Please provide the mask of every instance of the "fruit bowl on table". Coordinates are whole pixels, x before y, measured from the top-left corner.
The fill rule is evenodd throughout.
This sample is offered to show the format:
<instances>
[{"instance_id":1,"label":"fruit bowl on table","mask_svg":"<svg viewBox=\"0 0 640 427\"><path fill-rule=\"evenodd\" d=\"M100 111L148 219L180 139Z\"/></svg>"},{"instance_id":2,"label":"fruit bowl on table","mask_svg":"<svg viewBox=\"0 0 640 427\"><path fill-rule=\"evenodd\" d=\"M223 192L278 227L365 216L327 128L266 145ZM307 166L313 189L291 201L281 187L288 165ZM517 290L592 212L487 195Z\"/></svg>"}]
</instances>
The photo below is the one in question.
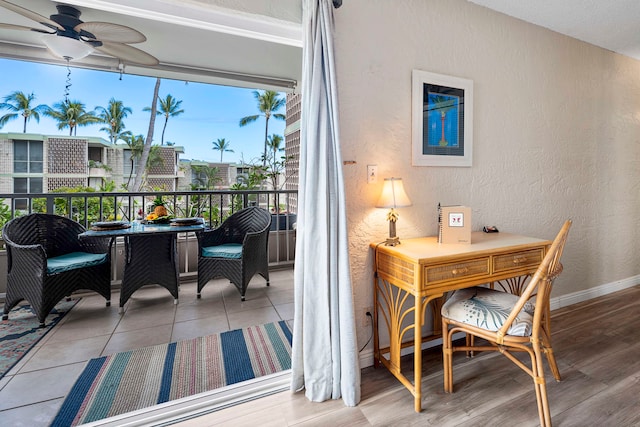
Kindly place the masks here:
<instances>
[{"instance_id":1,"label":"fruit bowl on table","mask_svg":"<svg viewBox=\"0 0 640 427\"><path fill-rule=\"evenodd\" d=\"M151 220L148 216L143 222L145 224L167 224L171 221L172 217L168 215L166 216L154 217L153 216Z\"/></svg>"}]
</instances>

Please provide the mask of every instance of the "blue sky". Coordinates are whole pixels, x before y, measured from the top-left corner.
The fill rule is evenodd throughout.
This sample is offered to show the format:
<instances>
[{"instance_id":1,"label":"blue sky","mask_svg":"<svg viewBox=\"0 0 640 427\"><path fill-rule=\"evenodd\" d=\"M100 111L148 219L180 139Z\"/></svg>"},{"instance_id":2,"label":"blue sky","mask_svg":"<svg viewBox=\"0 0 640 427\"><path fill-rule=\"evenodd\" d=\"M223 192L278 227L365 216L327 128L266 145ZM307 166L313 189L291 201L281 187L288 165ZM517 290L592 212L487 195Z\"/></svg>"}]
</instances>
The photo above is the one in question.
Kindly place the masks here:
<instances>
[{"instance_id":1,"label":"blue sky","mask_svg":"<svg viewBox=\"0 0 640 427\"><path fill-rule=\"evenodd\" d=\"M160 86L159 97L166 97L167 93L182 101L181 107L186 112L176 117L169 118L164 140L185 147L185 152L180 158L216 162L220 161L220 152L212 149L212 142L223 137L231 143L230 147L235 153L224 152L224 162L240 162L242 157L246 163L258 159L263 149L265 121L263 117L244 127L239 127L238 122L242 117L259 114L252 89L248 89L163 79ZM118 73L96 71L71 67L69 99L82 102L89 111L98 106L106 106L112 97L121 101L133 111L125 121L126 129L146 137L150 113L142 111L144 107L150 106L152 101L155 78L137 76L124 74L121 81ZM2 99L14 91L34 94L36 98L34 104L52 105L64 99L67 76L67 67L0 59L2 74L0 81L0 95ZM68 135L69 129L57 130L57 121L42 115L39 123L32 119L27 123L27 132L51 135ZM107 133L99 129L104 125L92 125L78 128L77 135L101 137L108 141ZM269 134L284 135L285 121L272 119L269 123ZM22 132L23 120L19 118L6 124L0 132ZM164 116L157 116L154 134L154 144L160 144ZM285 114L284 107L277 112ZM6 114L7 110L1 110L0 115Z\"/></svg>"}]
</instances>

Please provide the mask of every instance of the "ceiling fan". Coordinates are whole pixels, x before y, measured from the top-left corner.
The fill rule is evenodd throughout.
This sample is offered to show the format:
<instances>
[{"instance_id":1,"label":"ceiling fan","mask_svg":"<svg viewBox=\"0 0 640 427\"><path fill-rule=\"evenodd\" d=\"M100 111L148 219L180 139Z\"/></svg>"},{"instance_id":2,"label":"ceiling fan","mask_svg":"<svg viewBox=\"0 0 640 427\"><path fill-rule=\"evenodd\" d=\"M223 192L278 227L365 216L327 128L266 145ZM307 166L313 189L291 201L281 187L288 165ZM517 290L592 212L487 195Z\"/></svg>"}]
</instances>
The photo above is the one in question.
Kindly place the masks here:
<instances>
[{"instance_id":1,"label":"ceiling fan","mask_svg":"<svg viewBox=\"0 0 640 427\"><path fill-rule=\"evenodd\" d=\"M47 28L36 28L4 23L0 23L0 28L31 31L47 34L43 38L44 44L55 54L67 60L77 60L88 55L94 50L119 59L123 62L152 66L159 64L155 57L139 49L128 45L146 41L146 37L135 29L122 25L104 22L84 22L79 19L81 12L74 7L61 4L56 6L58 13L47 18L37 13L4 0L0 0L0 6L32 20Z\"/></svg>"}]
</instances>

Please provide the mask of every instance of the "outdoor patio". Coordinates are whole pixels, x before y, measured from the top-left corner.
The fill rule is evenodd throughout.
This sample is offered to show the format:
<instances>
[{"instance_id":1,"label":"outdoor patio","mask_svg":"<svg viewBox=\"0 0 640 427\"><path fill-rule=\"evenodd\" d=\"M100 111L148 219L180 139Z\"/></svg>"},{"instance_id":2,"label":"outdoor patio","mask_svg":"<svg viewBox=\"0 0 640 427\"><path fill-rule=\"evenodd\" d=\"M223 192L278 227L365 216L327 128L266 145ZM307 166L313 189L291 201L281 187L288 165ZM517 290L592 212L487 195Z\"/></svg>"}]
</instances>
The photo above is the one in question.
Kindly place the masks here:
<instances>
[{"instance_id":1,"label":"outdoor patio","mask_svg":"<svg viewBox=\"0 0 640 427\"><path fill-rule=\"evenodd\" d=\"M196 282L181 283L179 304L173 305L173 298L166 289L156 286L147 286L136 292L126 305L124 314L118 314L117 303L105 308L103 297L93 293L83 295L80 301L0 382L0 419L7 425L48 426L88 360L99 356L221 332L264 323L293 319L293 270L289 268L270 271L271 285L267 287L263 278L256 275L249 286L245 301L241 302L237 289L225 279L214 280L203 290L202 299L196 299ZM115 289L111 299L116 302L120 296Z\"/></svg>"}]
</instances>

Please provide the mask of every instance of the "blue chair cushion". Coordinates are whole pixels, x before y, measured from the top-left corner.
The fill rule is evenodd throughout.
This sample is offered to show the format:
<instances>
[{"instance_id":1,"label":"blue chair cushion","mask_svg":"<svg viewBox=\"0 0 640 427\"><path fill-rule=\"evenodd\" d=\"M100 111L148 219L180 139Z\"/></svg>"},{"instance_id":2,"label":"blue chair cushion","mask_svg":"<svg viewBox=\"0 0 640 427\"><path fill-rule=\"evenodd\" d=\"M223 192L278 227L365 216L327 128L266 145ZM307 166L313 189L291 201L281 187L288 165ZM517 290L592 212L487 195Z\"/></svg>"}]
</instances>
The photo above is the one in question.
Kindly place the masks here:
<instances>
[{"instance_id":1,"label":"blue chair cushion","mask_svg":"<svg viewBox=\"0 0 640 427\"><path fill-rule=\"evenodd\" d=\"M47 274L55 274L86 267L97 265L106 262L107 258L107 254L97 254L82 252L74 252L71 253L47 259Z\"/></svg>"},{"instance_id":2,"label":"blue chair cushion","mask_svg":"<svg viewBox=\"0 0 640 427\"><path fill-rule=\"evenodd\" d=\"M483 287L474 287L466 289L457 290L444 304L441 311L442 316L455 321L491 331L498 331L507 319L520 296ZM531 335L532 331L534 304L527 302L507 332L508 335L525 337Z\"/></svg>"},{"instance_id":3,"label":"blue chair cushion","mask_svg":"<svg viewBox=\"0 0 640 427\"><path fill-rule=\"evenodd\" d=\"M231 244L224 244L215 246L203 247L201 256L205 257L219 258L234 259L241 259L242 255L242 244L229 243Z\"/></svg>"}]
</instances>

